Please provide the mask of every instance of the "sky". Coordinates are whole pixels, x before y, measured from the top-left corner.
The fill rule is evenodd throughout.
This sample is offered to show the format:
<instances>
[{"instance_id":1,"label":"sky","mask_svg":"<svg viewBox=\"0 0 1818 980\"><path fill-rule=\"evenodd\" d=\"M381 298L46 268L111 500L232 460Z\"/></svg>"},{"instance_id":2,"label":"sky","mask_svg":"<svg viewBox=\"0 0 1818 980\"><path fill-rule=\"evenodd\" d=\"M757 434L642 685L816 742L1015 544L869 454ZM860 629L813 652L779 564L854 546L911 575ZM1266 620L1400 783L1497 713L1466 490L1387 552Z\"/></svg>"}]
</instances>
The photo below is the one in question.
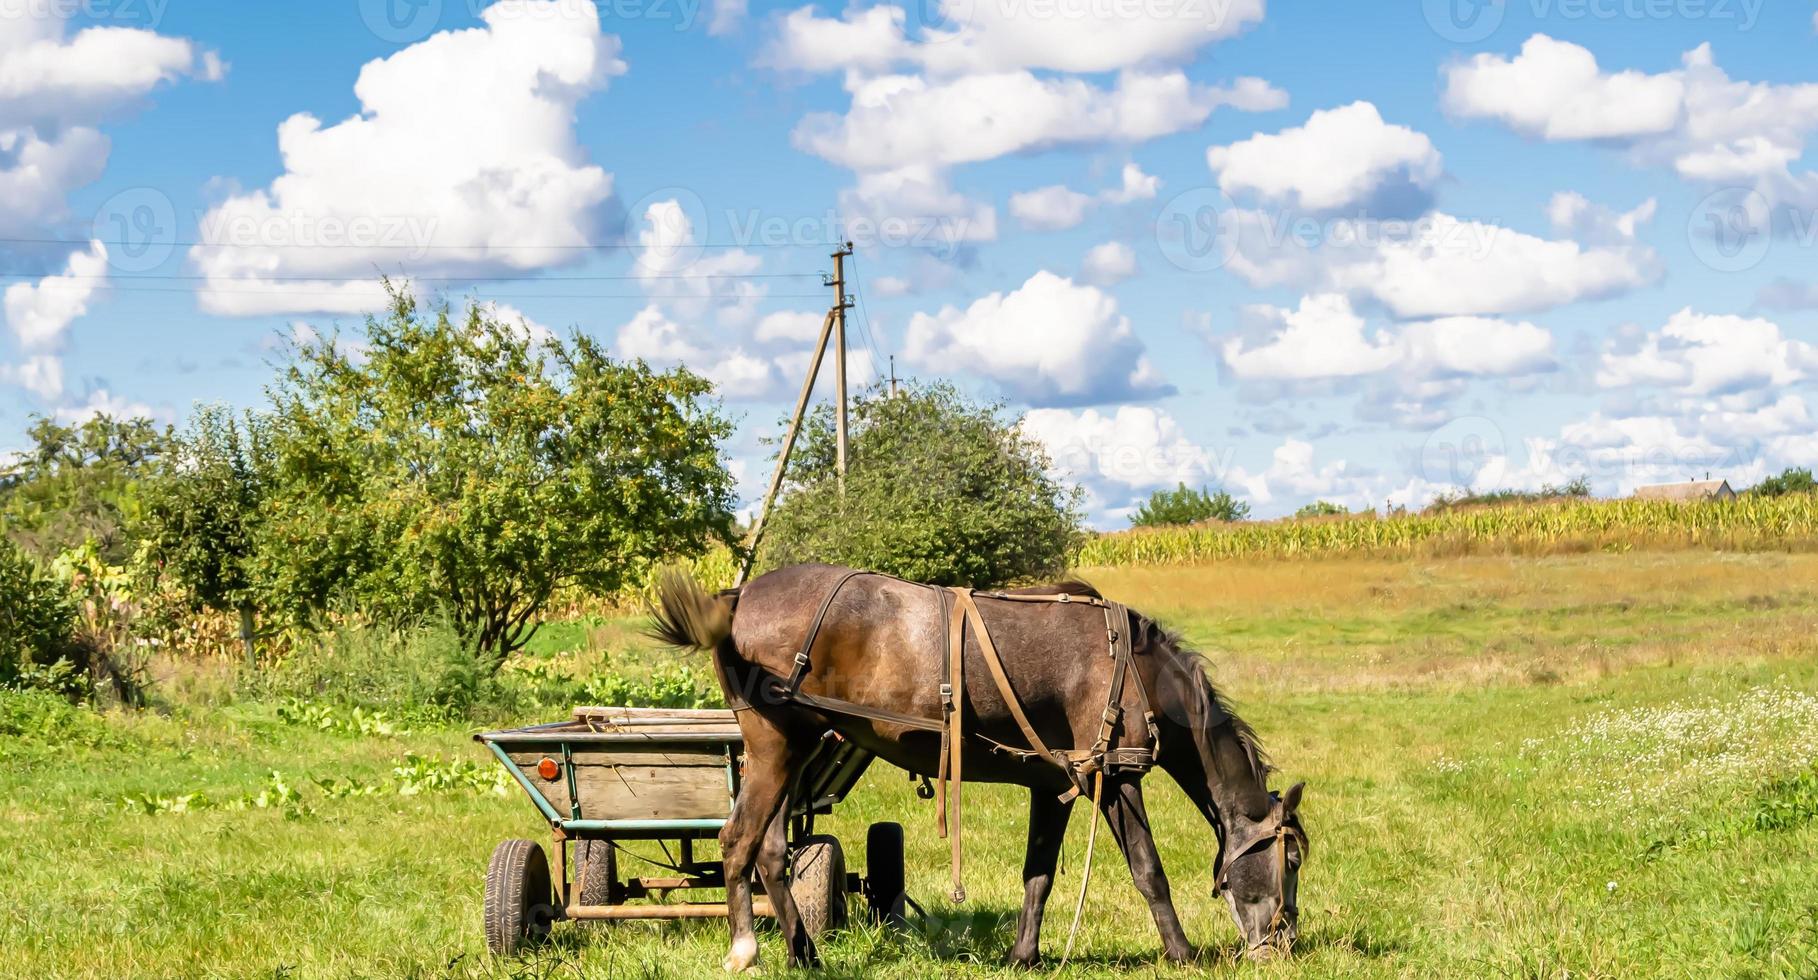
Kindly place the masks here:
<instances>
[{"instance_id":1,"label":"sky","mask_svg":"<svg viewBox=\"0 0 1818 980\"><path fill-rule=\"evenodd\" d=\"M0 0L0 454L22 448L31 418L138 413L180 426L201 402L257 407L287 339L339 330L354 344L389 275L430 299L481 303L535 331L592 334L618 356L686 366L713 379L739 431L726 448L747 506L763 491L771 437L793 401L829 299L830 252L847 239L853 387L887 376L942 378L1014 412L1086 498L1094 526L1121 527L1136 503L1162 486L1224 486L1269 518L1321 499L1353 507L1420 506L1442 491L1537 488L1585 477L1600 495L1709 474L1741 486L1818 456L1818 160L1805 156L1818 127L1818 7L1785 0L1413 0L1374 4L1259 0L965 0L768 6L754 0L338 0L278 6L205 0Z\"/></svg>"}]
</instances>

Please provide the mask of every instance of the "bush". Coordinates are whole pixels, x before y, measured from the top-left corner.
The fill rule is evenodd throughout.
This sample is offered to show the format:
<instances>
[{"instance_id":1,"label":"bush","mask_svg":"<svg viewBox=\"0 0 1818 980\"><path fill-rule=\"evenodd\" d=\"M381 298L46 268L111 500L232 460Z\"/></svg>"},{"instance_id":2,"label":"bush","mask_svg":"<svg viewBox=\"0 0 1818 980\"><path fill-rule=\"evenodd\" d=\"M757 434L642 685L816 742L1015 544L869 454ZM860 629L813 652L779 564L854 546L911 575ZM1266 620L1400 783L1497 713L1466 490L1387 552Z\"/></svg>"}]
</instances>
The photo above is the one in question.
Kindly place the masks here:
<instances>
[{"instance_id":1,"label":"bush","mask_svg":"<svg viewBox=\"0 0 1818 980\"><path fill-rule=\"evenodd\" d=\"M66 585L40 568L22 551L0 535L0 686L15 686L23 677L38 676L38 670L65 661L73 652L77 612L74 599Z\"/></svg>"},{"instance_id":2,"label":"bush","mask_svg":"<svg viewBox=\"0 0 1818 980\"><path fill-rule=\"evenodd\" d=\"M531 638L556 590L570 586L604 596L641 581L650 566L695 554L731 537L733 484L718 447L732 429L711 398L711 384L683 370L656 372L642 362L616 362L587 336L543 341L471 304L463 317L420 309L406 293L395 293L389 315L367 320L365 353L356 359L332 336L303 342L270 392L273 407L257 426L261 517L255 570L277 613L304 620L340 603L397 628L437 615L449 623L488 674Z\"/></svg>"},{"instance_id":3,"label":"bush","mask_svg":"<svg viewBox=\"0 0 1818 980\"><path fill-rule=\"evenodd\" d=\"M758 565L764 569L808 561L842 564L938 584L989 587L1062 575L1081 536L1080 492L1053 479L1047 454L1000 405L971 402L949 384L908 385L897 397L876 388L859 397L852 406L848 474L843 495L835 472L835 434L832 408L823 407L807 419L787 476L785 490L764 531Z\"/></svg>"},{"instance_id":4,"label":"bush","mask_svg":"<svg viewBox=\"0 0 1818 980\"><path fill-rule=\"evenodd\" d=\"M1319 500L1298 509L1293 516L1297 519L1304 519L1346 515L1349 513L1348 509L1338 504L1323 500Z\"/></svg>"},{"instance_id":5,"label":"bush","mask_svg":"<svg viewBox=\"0 0 1818 980\"><path fill-rule=\"evenodd\" d=\"M263 672L246 678L254 697L290 698L384 712L401 723L438 723L467 716L498 699L498 687L488 667L464 644L455 629L444 623L419 628L399 630L363 625L343 625L301 638L290 652L272 662Z\"/></svg>"},{"instance_id":6,"label":"bush","mask_svg":"<svg viewBox=\"0 0 1818 980\"><path fill-rule=\"evenodd\" d=\"M1223 489L1210 492L1204 488L1192 489L1182 483L1175 490L1156 490L1147 501L1139 507L1131 519L1132 527L1150 527L1188 525L1212 520L1227 522L1243 520L1251 514L1249 504L1234 497Z\"/></svg>"},{"instance_id":7,"label":"bush","mask_svg":"<svg viewBox=\"0 0 1818 980\"><path fill-rule=\"evenodd\" d=\"M1778 475L1766 479L1748 491L1752 495L1774 497L1795 494L1810 494L1818 492L1818 481L1815 481L1811 470L1802 468L1788 468Z\"/></svg>"},{"instance_id":8,"label":"bush","mask_svg":"<svg viewBox=\"0 0 1818 980\"><path fill-rule=\"evenodd\" d=\"M1579 477L1563 485L1546 484L1536 492L1510 489L1475 493L1469 492L1441 493L1424 510L1429 513L1439 513L1449 510L1491 506L1523 505L1574 500L1588 500L1592 494L1588 478Z\"/></svg>"}]
</instances>

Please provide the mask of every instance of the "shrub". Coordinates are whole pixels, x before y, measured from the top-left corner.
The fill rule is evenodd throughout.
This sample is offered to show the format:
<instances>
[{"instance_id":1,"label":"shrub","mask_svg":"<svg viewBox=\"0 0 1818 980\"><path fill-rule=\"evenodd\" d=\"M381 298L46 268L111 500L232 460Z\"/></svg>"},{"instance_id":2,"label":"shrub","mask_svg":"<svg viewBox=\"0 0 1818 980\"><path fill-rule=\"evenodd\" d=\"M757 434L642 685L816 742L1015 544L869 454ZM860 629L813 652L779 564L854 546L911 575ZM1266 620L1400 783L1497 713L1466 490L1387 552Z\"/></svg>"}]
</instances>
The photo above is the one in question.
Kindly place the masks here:
<instances>
[{"instance_id":1,"label":"shrub","mask_svg":"<svg viewBox=\"0 0 1818 980\"><path fill-rule=\"evenodd\" d=\"M1338 504L1323 500L1319 500L1298 509L1293 516L1297 519L1303 519L1345 515L1349 513L1348 509Z\"/></svg>"},{"instance_id":2,"label":"shrub","mask_svg":"<svg viewBox=\"0 0 1818 980\"><path fill-rule=\"evenodd\" d=\"M848 476L842 493L836 473L833 411L824 406L805 421L800 445L793 457L782 497L765 527L758 563L762 569L809 561L842 564L944 585L994 586L1061 575L1080 537L1079 492L1053 479L1047 454L1000 405L971 402L949 384L911 384L894 397L875 387L852 404Z\"/></svg>"},{"instance_id":3,"label":"shrub","mask_svg":"<svg viewBox=\"0 0 1818 980\"><path fill-rule=\"evenodd\" d=\"M1232 522L1246 519L1250 513L1250 504L1234 497L1223 489L1212 491L1189 488L1183 482L1175 490L1156 490L1131 517L1133 527L1153 527L1185 525L1209 521Z\"/></svg>"},{"instance_id":4,"label":"shrub","mask_svg":"<svg viewBox=\"0 0 1818 980\"><path fill-rule=\"evenodd\" d=\"M1510 489L1485 492L1440 493L1425 509L1429 514L1450 510L1477 507L1532 504L1568 500L1585 500L1591 497L1591 487L1587 478L1579 477L1563 485L1546 484L1536 492Z\"/></svg>"},{"instance_id":5,"label":"shrub","mask_svg":"<svg viewBox=\"0 0 1818 980\"><path fill-rule=\"evenodd\" d=\"M0 686L15 685L22 677L36 676L36 668L45 668L65 660L73 651L77 612L74 599L66 585L43 570L29 556L0 535Z\"/></svg>"},{"instance_id":6,"label":"shrub","mask_svg":"<svg viewBox=\"0 0 1818 980\"><path fill-rule=\"evenodd\" d=\"M1788 468L1779 475L1765 479L1747 492L1753 495L1771 497L1783 496L1793 494L1812 494L1818 491L1818 481L1814 481L1812 470L1803 468Z\"/></svg>"},{"instance_id":7,"label":"shrub","mask_svg":"<svg viewBox=\"0 0 1818 980\"><path fill-rule=\"evenodd\" d=\"M733 483L718 448L732 428L711 400L711 384L684 370L657 372L641 362L616 362L586 335L545 341L470 304L464 317L420 309L399 291L387 316L366 322L367 349L356 359L333 336L304 341L270 391L273 406L258 429L270 474L259 482L264 502L259 567L280 612L306 619L341 602L391 626L404 626L434 614L449 623L487 674L530 639L555 591L567 585L604 595L641 581L647 568L731 538Z\"/></svg>"}]
</instances>

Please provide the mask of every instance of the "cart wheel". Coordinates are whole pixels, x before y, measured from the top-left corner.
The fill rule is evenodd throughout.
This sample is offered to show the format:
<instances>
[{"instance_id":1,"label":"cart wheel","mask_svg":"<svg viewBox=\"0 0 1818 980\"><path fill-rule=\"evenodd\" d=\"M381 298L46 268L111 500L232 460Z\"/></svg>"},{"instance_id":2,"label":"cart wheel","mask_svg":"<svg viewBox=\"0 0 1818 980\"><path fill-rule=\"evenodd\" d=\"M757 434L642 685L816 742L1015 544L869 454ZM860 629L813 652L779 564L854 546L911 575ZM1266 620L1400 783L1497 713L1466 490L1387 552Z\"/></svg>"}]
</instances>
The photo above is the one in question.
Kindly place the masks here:
<instances>
[{"instance_id":1,"label":"cart wheel","mask_svg":"<svg viewBox=\"0 0 1818 980\"><path fill-rule=\"evenodd\" d=\"M901 924L905 916L905 838L903 825L892 822L880 822L869 825L867 836L865 889L868 911L872 921L880 923Z\"/></svg>"},{"instance_id":2,"label":"cart wheel","mask_svg":"<svg viewBox=\"0 0 1818 980\"><path fill-rule=\"evenodd\" d=\"M843 852L838 840L829 835L811 835L794 850L789 889L804 926L811 937L818 937L826 931L843 927L846 922L846 873Z\"/></svg>"},{"instance_id":3,"label":"cart wheel","mask_svg":"<svg viewBox=\"0 0 1818 980\"><path fill-rule=\"evenodd\" d=\"M617 859L616 848L608 841L582 840L575 843L575 863L579 878L579 904L586 906L609 905L614 903L614 894L617 889Z\"/></svg>"},{"instance_id":4,"label":"cart wheel","mask_svg":"<svg viewBox=\"0 0 1818 980\"><path fill-rule=\"evenodd\" d=\"M503 842L493 852L485 881L484 918L487 947L496 955L509 956L547 936L555 915L551 878L545 852L534 841L516 839Z\"/></svg>"}]
</instances>

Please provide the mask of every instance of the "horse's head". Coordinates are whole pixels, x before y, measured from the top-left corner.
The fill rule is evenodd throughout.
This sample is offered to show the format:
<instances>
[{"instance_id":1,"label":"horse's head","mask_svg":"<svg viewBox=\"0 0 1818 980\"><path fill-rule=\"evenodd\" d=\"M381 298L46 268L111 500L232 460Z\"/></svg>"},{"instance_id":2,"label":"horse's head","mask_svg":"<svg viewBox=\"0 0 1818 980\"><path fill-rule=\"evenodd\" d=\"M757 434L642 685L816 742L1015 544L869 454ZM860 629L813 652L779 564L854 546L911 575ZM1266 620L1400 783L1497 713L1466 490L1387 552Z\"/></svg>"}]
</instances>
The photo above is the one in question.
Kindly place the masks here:
<instances>
[{"instance_id":1,"label":"horse's head","mask_svg":"<svg viewBox=\"0 0 1818 980\"><path fill-rule=\"evenodd\" d=\"M1269 812L1261 821L1234 816L1226 830L1222 864L1214 884L1214 895L1223 892L1246 944L1246 956L1260 960L1289 952L1297 936L1297 887L1299 870L1309 850L1309 839L1297 815L1305 783L1296 783L1284 794L1271 796Z\"/></svg>"}]
</instances>

